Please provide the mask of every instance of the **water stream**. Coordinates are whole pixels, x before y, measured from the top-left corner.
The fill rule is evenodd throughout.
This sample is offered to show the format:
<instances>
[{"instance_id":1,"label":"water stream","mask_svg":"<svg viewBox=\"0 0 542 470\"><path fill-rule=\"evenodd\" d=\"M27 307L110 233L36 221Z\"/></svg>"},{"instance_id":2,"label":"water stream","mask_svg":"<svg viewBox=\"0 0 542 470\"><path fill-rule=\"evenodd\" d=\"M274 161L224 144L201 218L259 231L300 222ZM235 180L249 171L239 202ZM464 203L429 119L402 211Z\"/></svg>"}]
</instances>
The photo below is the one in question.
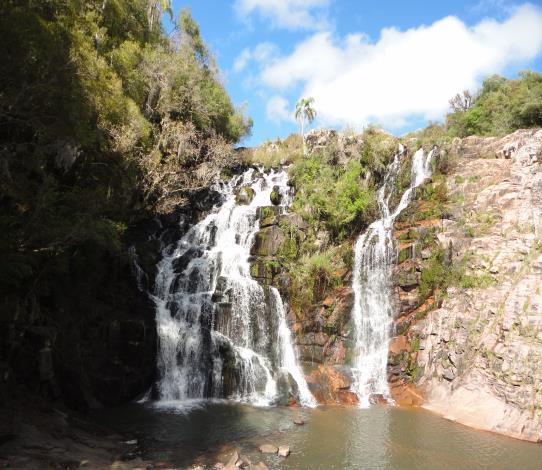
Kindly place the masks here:
<instances>
[{"instance_id":1,"label":"water stream","mask_svg":"<svg viewBox=\"0 0 542 470\"><path fill-rule=\"evenodd\" d=\"M401 146L389 167L383 183L378 192L377 198L381 218L372 223L358 239L355 246L355 260L353 280L355 299L353 314L356 332L353 370L354 382L353 387L360 400L360 405L364 407L369 406L371 399L375 397L388 397L387 366L389 336L393 314L393 306L391 298L392 276L392 267L396 256L393 237L393 225L396 218L408 205L414 193L415 188L431 175L432 150L426 156L422 148L413 155L410 186L402 195L396 209L390 208L390 201L394 193L396 181L401 164L401 159L406 157L405 149Z\"/></svg>"},{"instance_id":2,"label":"water stream","mask_svg":"<svg viewBox=\"0 0 542 470\"><path fill-rule=\"evenodd\" d=\"M216 189L221 193L222 203L209 215L191 228L178 242L175 247L165 247L162 260L159 265L153 298L156 305L159 343L158 364L160 379L157 387L160 401L168 402L198 398L226 397L258 405L272 404L287 393L295 394L302 404L311 406L315 403L297 363L286 320L284 307L278 291L272 288L267 291L250 275L250 250L259 227L258 208L271 205L270 197L274 186L282 194L278 211L284 213L291 199L286 171L264 173L250 169L229 182L219 184Z\"/></svg>"}]
</instances>

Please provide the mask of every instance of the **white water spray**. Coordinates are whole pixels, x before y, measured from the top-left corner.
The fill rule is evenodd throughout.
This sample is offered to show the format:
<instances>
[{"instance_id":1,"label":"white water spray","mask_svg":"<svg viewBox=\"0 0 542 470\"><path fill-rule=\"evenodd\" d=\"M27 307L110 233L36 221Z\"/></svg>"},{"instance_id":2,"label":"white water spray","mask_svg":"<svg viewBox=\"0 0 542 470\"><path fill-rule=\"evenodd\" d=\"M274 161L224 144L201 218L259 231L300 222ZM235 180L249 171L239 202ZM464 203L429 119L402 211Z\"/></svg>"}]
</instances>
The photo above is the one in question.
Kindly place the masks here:
<instances>
[{"instance_id":1,"label":"white water spray","mask_svg":"<svg viewBox=\"0 0 542 470\"><path fill-rule=\"evenodd\" d=\"M387 367L389 335L393 316L391 271L395 256L393 233L393 226L396 218L409 204L415 188L431 175L431 162L433 155L433 150L425 157L423 149L418 150L413 157L410 186L403 194L398 205L392 213L389 206L400 165L400 159L406 154L402 145L390 165L382 186L378 192L378 202L381 218L372 223L358 239L355 246L355 261L353 281L355 300L353 311L356 332L355 341L355 357L353 367L354 382L353 387L359 398L361 407L368 407L372 396L389 397L389 390L387 380Z\"/></svg>"}]
</instances>

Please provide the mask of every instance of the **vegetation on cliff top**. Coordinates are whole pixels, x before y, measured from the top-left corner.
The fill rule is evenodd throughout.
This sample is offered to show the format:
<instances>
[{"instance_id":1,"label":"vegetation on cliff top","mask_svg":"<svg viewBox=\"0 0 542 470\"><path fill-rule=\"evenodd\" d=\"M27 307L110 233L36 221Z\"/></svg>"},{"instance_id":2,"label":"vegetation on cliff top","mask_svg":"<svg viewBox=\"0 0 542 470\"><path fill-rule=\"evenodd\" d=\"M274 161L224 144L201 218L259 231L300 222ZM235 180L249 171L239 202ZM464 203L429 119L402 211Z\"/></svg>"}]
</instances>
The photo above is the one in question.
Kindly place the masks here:
<instances>
[{"instance_id":1,"label":"vegetation on cliff top","mask_svg":"<svg viewBox=\"0 0 542 470\"><path fill-rule=\"evenodd\" d=\"M321 300L332 289L348 284L347 276L352 264L352 244L354 239L377 215L376 191L381 182L388 162L397 146L397 139L371 126L360 137L351 131L346 137L331 133L322 147L310 146L310 153L304 157L301 146L301 139L290 137L285 141L275 142L252 154L252 158L263 157L266 162L278 161L279 157L291 163L288 170L296 192L290 212L299 216L305 221L307 229L301 235L296 227L282 226L287 239L279 256L283 268L289 273L292 282L291 305L299 313L311 308L312 304Z\"/></svg>"},{"instance_id":2,"label":"vegetation on cliff top","mask_svg":"<svg viewBox=\"0 0 542 470\"><path fill-rule=\"evenodd\" d=\"M163 31L159 16L169 3L144 0L100 0L67 2L63 0L6 0L0 6L1 71L0 121L0 250L3 261L0 276L0 284L18 285L36 272L35 259L42 253L56 254L89 242L109 251L119 247L121 234L127 226L150 213L167 212L184 201L189 192L208 185L211 179L234 161L232 145L249 132L251 123L232 103L220 81L216 64L201 38L198 26L187 11L182 11L170 36Z\"/></svg>"},{"instance_id":3,"label":"vegetation on cliff top","mask_svg":"<svg viewBox=\"0 0 542 470\"><path fill-rule=\"evenodd\" d=\"M464 101L463 105L453 104L453 112L447 116L446 125L448 132L451 136L465 137L469 135L494 136L501 136L512 132L517 129L542 126L542 75L532 71L521 72L519 79L509 80L501 76L495 75L487 78L483 83L481 90L469 100Z\"/></svg>"}]
</instances>

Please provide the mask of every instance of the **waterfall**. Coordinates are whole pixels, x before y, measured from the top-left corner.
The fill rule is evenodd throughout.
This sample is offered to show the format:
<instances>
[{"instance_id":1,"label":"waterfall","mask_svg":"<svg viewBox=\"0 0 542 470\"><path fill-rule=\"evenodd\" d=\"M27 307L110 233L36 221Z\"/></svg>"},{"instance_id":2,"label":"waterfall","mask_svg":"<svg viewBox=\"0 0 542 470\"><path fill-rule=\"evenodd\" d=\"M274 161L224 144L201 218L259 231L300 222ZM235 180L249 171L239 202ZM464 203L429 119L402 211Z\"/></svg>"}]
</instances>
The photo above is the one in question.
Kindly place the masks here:
<instances>
[{"instance_id":1,"label":"waterfall","mask_svg":"<svg viewBox=\"0 0 542 470\"><path fill-rule=\"evenodd\" d=\"M381 218L372 223L358 239L355 246L355 260L353 280L353 288L355 296L353 315L355 326L355 352L353 368L354 383L353 387L359 398L361 406L369 406L371 396L389 397L387 378L387 367L389 334L393 317L392 292L392 268L395 258L393 227L395 219L408 205L416 188L431 174L432 150L425 156L423 149L419 149L413 156L410 187L403 193L398 205L392 212L389 206L400 167L400 160L405 154L405 148L401 145L399 150L395 155L377 195L378 204Z\"/></svg>"},{"instance_id":2,"label":"waterfall","mask_svg":"<svg viewBox=\"0 0 542 470\"><path fill-rule=\"evenodd\" d=\"M316 402L309 389L301 369L297 361L291 338L291 333L288 327L286 319L286 312L280 294L276 288L272 287L270 289L271 297L273 301L274 309L278 317L278 334L280 361L279 362L286 373L292 377L298 386L298 392L300 403L304 406L312 407L316 406Z\"/></svg>"},{"instance_id":3,"label":"waterfall","mask_svg":"<svg viewBox=\"0 0 542 470\"><path fill-rule=\"evenodd\" d=\"M159 374L158 393L161 401L174 401L195 398L226 397L259 405L267 405L276 401L279 394L279 379L283 370L292 378L297 388L301 403L311 405L313 400L303 375L297 365L280 295L274 287L266 291L250 274L250 250L256 233L260 229L257 208L270 205L270 196L274 186L278 188L282 196L279 211L284 213L291 199L286 171L264 173L249 169L243 174L233 178L228 184L220 183L216 188L221 194L222 203L200 222L196 224L179 240L174 248L166 247L158 267L154 294L159 342L158 361ZM246 199L244 205L236 203L241 191Z\"/></svg>"}]
</instances>

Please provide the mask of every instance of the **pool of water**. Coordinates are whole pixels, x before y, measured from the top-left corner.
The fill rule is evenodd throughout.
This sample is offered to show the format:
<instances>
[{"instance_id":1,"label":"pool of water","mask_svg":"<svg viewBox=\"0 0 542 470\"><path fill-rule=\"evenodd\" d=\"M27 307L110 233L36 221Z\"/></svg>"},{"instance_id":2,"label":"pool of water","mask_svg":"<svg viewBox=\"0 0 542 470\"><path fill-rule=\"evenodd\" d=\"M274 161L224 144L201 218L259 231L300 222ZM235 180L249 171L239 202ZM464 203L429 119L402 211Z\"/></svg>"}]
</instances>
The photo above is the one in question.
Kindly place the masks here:
<instances>
[{"instance_id":1,"label":"pool of water","mask_svg":"<svg viewBox=\"0 0 542 470\"><path fill-rule=\"evenodd\" d=\"M367 409L322 406L314 409L276 408L257 408L234 403L193 401L184 403L154 404L134 404L105 412L95 418L100 422L137 436L142 458L163 461L182 468L197 463L210 465L224 459L227 451L236 448L255 462L262 460L272 469L523 469L542 469L542 445L524 442L485 432L476 431L449 421L423 410L378 406ZM285 459L274 456L262 456L257 449L264 443L291 446L291 455ZM296 425L293 421L300 418L305 421L305 425Z\"/></svg>"}]
</instances>

